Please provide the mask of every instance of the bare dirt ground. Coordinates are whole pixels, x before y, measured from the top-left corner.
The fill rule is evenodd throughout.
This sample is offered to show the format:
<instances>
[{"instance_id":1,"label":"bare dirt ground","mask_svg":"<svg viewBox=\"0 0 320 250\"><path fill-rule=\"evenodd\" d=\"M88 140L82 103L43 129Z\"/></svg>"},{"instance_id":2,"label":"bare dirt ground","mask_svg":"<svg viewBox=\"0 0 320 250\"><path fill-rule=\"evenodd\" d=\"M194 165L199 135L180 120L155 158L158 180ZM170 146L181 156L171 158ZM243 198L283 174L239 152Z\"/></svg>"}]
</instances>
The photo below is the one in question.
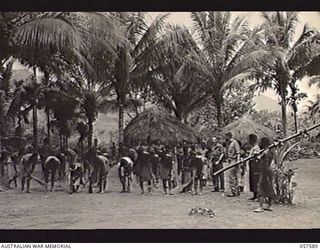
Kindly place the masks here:
<instances>
[{"instance_id":1,"label":"bare dirt ground","mask_svg":"<svg viewBox=\"0 0 320 250\"><path fill-rule=\"evenodd\" d=\"M256 213L252 211L259 206L257 202L247 201L251 195L246 186L244 194L237 198L224 197L219 193L211 193L212 186L205 187L204 196L194 196L190 194L177 194L173 196L164 196L161 189L156 190L151 194L140 195L136 182L132 193L119 193L121 188L114 168L109 178L108 192L104 194L88 194L86 189L73 195L67 194L68 190L44 193L43 188L34 183L32 187L33 192L29 194L22 193L18 190L10 190L0 193L0 229L101 229L124 228L173 228L178 229L187 228L191 229L198 228L210 229L253 228L320 228L320 159L298 160L292 164L298 168L294 181L298 183L293 206L275 204L273 212ZM213 209L216 216L212 218L201 216L188 216L189 211L194 207L205 207Z\"/></svg>"}]
</instances>

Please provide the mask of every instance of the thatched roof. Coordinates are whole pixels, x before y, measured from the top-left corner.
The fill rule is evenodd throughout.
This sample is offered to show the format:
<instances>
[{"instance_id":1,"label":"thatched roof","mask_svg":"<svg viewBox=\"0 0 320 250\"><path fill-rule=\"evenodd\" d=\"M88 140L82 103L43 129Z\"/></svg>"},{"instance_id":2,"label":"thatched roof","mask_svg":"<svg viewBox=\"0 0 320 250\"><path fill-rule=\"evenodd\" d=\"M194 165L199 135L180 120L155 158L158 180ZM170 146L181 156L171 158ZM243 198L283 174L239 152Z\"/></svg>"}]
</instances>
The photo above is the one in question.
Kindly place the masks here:
<instances>
[{"instance_id":1,"label":"thatched roof","mask_svg":"<svg viewBox=\"0 0 320 250\"><path fill-rule=\"evenodd\" d=\"M268 137L272 140L276 138L276 133L270 129L264 126L259 124L252 120L247 116L245 116L233 122L226 126L222 129L221 134L223 135L228 132L232 132L234 138L241 141L242 142L247 142L249 134L255 134L257 135L259 140L263 137Z\"/></svg>"},{"instance_id":2,"label":"thatched roof","mask_svg":"<svg viewBox=\"0 0 320 250\"><path fill-rule=\"evenodd\" d=\"M184 141L196 143L201 139L201 135L196 131L187 125L178 120L177 118L170 114L155 107L147 110L141 113L128 124L124 132L125 142L131 145L136 144L140 142L146 141L149 136L150 142L155 142L159 140L164 144L171 144Z\"/></svg>"}]
</instances>

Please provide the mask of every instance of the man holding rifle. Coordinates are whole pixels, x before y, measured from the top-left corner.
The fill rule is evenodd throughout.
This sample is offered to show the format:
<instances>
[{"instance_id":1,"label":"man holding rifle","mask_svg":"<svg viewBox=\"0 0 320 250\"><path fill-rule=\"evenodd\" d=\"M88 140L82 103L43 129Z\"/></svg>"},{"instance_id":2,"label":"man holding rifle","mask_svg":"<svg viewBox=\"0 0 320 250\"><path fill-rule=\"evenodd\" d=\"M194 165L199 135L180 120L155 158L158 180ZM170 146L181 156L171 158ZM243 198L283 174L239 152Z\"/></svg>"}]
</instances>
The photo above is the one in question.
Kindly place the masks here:
<instances>
[{"instance_id":1,"label":"man holding rifle","mask_svg":"<svg viewBox=\"0 0 320 250\"><path fill-rule=\"evenodd\" d=\"M240 160L240 146L237 140L236 140L232 138L232 133L228 131L225 135L225 136L227 143L227 160L229 164L231 164L235 163ZM240 167L239 165L229 170L229 172L228 176L230 189L231 193L226 196L231 197L235 197L240 195L239 188L239 181Z\"/></svg>"}]
</instances>

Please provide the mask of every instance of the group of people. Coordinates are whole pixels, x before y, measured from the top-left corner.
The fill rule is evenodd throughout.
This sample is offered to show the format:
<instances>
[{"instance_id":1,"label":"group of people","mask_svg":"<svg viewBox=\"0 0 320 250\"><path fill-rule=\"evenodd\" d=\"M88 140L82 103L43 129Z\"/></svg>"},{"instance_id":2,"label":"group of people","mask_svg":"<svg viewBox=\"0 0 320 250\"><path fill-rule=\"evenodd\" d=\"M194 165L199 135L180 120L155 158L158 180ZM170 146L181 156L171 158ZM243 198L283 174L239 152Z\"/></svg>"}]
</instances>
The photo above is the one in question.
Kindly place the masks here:
<instances>
[{"instance_id":1,"label":"group of people","mask_svg":"<svg viewBox=\"0 0 320 250\"><path fill-rule=\"evenodd\" d=\"M259 144L257 135L249 134L248 142L241 142L233 138L232 132L228 132L223 136L218 136L198 144L190 144L186 142L173 146L163 145L159 142L151 145L146 143L123 151L123 156L119 159L117 164L119 179L122 185L122 192L130 192L134 177L141 190L142 195L145 191L146 183L148 192L152 192L153 188L162 186L164 194L173 195L173 190L179 187L179 193L189 193L202 196L204 188L208 186L209 181L212 181L212 192L227 192L227 197L238 197L244 190L244 176L247 168L249 171L249 178L250 190L253 194L251 200L260 201L260 207L255 212L271 211L271 202L275 195L273 190L271 166L274 154L268 148L271 142L268 138L262 138ZM45 183L48 183L50 174L53 189L55 179L63 179L66 175L65 171L66 161L69 161L69 172L76 178L71 178L73 192L77 191L81 183L84 184L83 178L85 169L84 164L95 165L101 162L96 170L96 175L101 175L101 179L97 178L102 193L106 185L108 172L112 167L108 160L112 156L104 155L98 148L98 142L96 139L89 159L81 163L76 162L76 153L70 154L63 152L52 154L46 142L37 153L29 147L20 159L16 154L10 154L5 151L1 153L0 166L7 165L9 187L13 184L17 188L17 177L21 178L22 192L26 183L26 191L30 192L30 173L32 173L37 161L40 161L43 168ZM248 155L256 157L246 163L242 163L220 174L215 173L230 165L239 161ZM257 154L262 149L267 149L261 154ZM265 200L268 207L263 208Z\"/></svg>"},{"instance_id":2,"label":"group of people","mask_svg":"<svg viewBox=\"0 0 320 250\"><path fill-rule=\"evenodd\" d=\"M260 201L260 207L255 212L271 211L271 202L275 195L273 188L272 173L271 166L273 158L273 152L267 148L271 144L270 139L264 137L258 144L258 137L254 134L250 134L247 141L242 143L234 138L230 131L223 136L213 137L209 142L204 141L200 144L193 144L183 143L178 146L164 146L159 142L149 146L145 143L134 148L129 149L125 155L118 164L120 182L124 185L122 192L130 192L130 184L135 174L142 193L144 193L144 183L147 183L148 191L151 192L153 186L158 186L162 181L162 187L165 194L173 195L172 189L181 184L181 188L180 193L191 193L195 195L202 195L203 190L211 179L213 188L212 192L227 192L227 197L238 197L244 190L244 178L246 170L249 169L249 176L250 190L254 196L249 200ZM219 174L215 173L232 164L238 162L247 156L256 156L255 158L245 163L239 165ZM266 149L262 155L257 153L262 149ZM263 209L263 203L267 200L267 207Z\"/></svg>"},{"instance_id":3,"label":"group of people","mask_svg":"<svg viewBox=\"0 0 320 250\"><path fill-rule=\"evenodd\" d=\"M227 133L225 142L222 137L213 138L210 143L205 141L200 144L190 144L185 142L177 146L165 146L158 143L148 146L146 143L135 148L131 148L120 161L118 166L120 179L124 180L124 173L136 175L140 184L141 192L144 194L143 183L147 181L149 192L151 192L151 186L157 186L162 179L162 186L165 194L172 194L172 189L178 186L179 181L181 183L181 187L180 193L191 193L195 195L202 195L204 186L208 186L208 181L212 179L213 188L212 192L224 192L225 188L225 182L224 173L214 176L215 172L222 169L224 162L228 162L235 161L240 159L241 150L238 141L234 140L231 133ZM243 181L239 184L238 174L233 171L229 178L231 189L229 196L238 196L243 190ZM125 186L122 192L126 191Z\"/></svg>"}]
</instances>

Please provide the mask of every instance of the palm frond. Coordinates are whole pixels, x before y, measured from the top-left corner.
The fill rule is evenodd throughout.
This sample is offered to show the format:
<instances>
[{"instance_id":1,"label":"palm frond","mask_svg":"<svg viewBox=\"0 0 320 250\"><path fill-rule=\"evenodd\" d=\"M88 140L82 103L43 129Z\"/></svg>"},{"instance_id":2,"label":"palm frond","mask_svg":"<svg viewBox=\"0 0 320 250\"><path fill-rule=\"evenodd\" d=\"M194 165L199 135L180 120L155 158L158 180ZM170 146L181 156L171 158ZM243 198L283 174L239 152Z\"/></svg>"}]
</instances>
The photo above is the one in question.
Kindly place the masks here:
<instances>
[{"instance_id":1,"label":"palm frond","mask_svg":"<svg viewBox=\"0 0 320 250\"><path fill-rule=\"evenodd\" d=\"M67 47L74 48L79 50L83 45L83 43L80 32L71 24L69 20L62 15L52 14L48 13L48 14L37 18L18 27L17 27L14 39L20 45L24 47L34 48L35 47L41 48L44 50L52 48L59 50L61 50Z\"/></svg>"},{"instance_id":2,"label":"palm frond","mask_svg":"<svg viewBox=\"0 0 320 250\"><path fill-rule=\"evenodd\" d=\"M293 40L295 35L296 29L297 26L300 20L299 19L299 13L297 12L286 12L286 19L285 30L288 35L287 38L289 43L291 43Z\"/></svg>"},{"instance_id":3,"label":"palm frond","mask_svg":"<svg viewBox=\"0 0 320 250\"><path fill-rule=\"evenodd\" d=\"M132 55L134 58L146 48L146 47L155 42L157 36L162 30L164 28L165 22L169 14L167 13L168 14L163 14L156 17L156 18L147 28L142 36L138 42L134 47L134 50L132 51Z\"/></svg>"},{"instance_id":4,"label":"palm frond","mask_svg":"<svg viewBox=\"0 0 320 250\"><path fill-rule=\"evenodd\" d=\"M12 60L10 61L9 61L3 70L3 72L0 71L1 80L0 81L0 90L4 91L7 97L8 93L9 95L11 84L12 86L12 74L13 64L13 60Z\"/></svg>"},{"instance_id":5,"label":"palm frond","mask_svg":"<svg viewBox=\"0 0 320 250\"><path fill-rule=\"evenodd\" d=\"M227 78L225 79L231 78L242 72L244 72L250 69L253 69L258 67L262 65L270 65L272 66L274 64L275 58L283 58L283 51L282 49L277 47L275 48L261 47L257 47L249 53L245 54L240 62L234 66L232 70L230 70L229 74L225 76Z\"/></svg>"},{"instance_id":6,"label":"palm frond","mask_svg":"<svg viewBox=\"0 0 320 250\"><path fill-rule=\"evenodd\" d=\"M238 84L240 84L247 80L252 79L254 76L254 71L252 70L248 70L237 74L226 81L225 81L221 90L222 90L223 93L226 90L230 89L234 86Z\"/></svg>"}]
</instances>

